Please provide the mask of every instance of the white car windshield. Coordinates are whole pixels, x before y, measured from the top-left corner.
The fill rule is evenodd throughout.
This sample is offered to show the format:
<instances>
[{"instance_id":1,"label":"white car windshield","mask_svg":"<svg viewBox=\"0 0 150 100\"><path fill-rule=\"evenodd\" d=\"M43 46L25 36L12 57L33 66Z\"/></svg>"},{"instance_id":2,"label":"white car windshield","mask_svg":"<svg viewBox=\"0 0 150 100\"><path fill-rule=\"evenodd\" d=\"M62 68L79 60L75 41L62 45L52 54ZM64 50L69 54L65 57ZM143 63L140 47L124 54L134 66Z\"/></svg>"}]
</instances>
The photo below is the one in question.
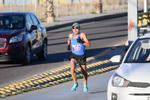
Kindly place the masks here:
<instances>
[{"instance_id":1,"label":"white car windshield","mask_svg":"<svg viewBox=\"0 0 150 100\"><path fill-rule=\"evenodd\" d=\"M129 51L129 53L128 53L126 58L125 61L127 63L139 63L150 62L150 61L147 60L147 59L150 54L150 38L146 38L142 39L139 39L137 40Z\"/></svg>"}]
</instances>

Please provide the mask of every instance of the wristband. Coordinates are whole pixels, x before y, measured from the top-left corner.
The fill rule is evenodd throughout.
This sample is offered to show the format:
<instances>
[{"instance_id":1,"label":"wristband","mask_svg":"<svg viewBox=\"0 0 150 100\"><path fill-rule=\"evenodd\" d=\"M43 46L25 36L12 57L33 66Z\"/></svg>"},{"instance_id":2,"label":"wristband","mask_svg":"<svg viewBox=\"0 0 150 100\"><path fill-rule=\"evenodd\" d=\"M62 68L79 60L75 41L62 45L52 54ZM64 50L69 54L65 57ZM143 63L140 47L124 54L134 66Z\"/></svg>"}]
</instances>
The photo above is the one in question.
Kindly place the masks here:
<instances>
[{"instance_id":1,"label":"wristband","mask_svg":"<svg viewBox=\"0 0 150 100\"><path fill-rule=\"evenodd\" d=\"M82 40L81 40L80 36L77 40L77 42L82 43L83 45L84 41Z\"/></svg>"},{"instance_id":2,"label":"wristband","mask_svg":"<svg viewBox=\"0 0 150 100\"><path fill-rule=\"evenodd\" d=\"M71 50L70 45L67 45L67 50L70 51Z\"/></svg>"}]
</instances>

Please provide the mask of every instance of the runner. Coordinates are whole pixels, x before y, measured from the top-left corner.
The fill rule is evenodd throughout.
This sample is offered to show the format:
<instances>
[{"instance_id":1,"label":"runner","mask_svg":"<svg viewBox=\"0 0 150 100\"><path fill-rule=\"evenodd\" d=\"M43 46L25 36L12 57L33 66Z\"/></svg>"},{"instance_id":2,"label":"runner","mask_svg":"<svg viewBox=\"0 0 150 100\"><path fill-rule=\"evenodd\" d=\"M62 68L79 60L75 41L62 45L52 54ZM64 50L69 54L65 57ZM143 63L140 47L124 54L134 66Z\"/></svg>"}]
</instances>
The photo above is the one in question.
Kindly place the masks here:
<instances>
[{"instance_id":1,"label":"runner","mask_svg":"<svg viewBox=\"0 0 150 100\"><path fill-rule=\"evenodd\" d=\"M90 47L90 43L87 38L85 34L86 33L80 32L80 24L78 23L74 23L72 26L73 33L69 34L68 39L68 47L67 49L72 51L72 53L70 57L71 59L70 61L71 69L70 69L74 84L72 88L71 87L72 91L76 91L77 86L78 88L78 83L76 77L75 67L77 63L78 63L81 68L81 69L83 76L84 82L84 86L83 90L84 92L88 92L87 79L86 63L86 58L85 47Z\"/></svg>"}]
</instances>

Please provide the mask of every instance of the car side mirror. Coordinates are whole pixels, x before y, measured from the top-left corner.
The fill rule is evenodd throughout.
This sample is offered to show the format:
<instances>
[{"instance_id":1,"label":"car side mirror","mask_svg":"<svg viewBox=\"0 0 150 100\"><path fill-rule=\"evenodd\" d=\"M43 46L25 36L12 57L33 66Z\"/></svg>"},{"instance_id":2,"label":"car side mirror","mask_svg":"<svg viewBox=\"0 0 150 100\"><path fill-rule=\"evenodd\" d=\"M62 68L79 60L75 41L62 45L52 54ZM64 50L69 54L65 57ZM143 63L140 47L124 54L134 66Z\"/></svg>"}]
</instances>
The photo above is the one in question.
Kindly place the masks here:
<instances>
[{"instance_id":1,"label":"car side mirror","mask_svg":"<svg viewBox=\"0 0 150 100\"><path fill-rule=\"evenodd\" d=\"M110 61L114 63L121 63L121 55L118 55L111 57Z\"/></svg>"},{"instance_id":2,"label":"car side mirror","mask_svg":"<svg viewBox=\"0 0 150 100\"><path fill-rule=\"evenodd\" d=\"M30 31L32 31L37 30L37 26L33 25L32 25L30 29Z\"/></svg>"}]
</instances>

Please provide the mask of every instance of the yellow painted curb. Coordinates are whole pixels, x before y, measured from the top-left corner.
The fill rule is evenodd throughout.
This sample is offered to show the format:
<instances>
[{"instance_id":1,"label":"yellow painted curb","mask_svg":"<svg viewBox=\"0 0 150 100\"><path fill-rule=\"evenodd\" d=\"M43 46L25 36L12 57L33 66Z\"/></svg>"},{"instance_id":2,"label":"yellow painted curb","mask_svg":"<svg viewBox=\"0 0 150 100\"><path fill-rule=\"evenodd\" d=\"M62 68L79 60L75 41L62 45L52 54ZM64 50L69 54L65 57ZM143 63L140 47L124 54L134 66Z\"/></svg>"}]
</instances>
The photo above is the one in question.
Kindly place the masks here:
<instances>
[{"instance_id":1,"label":"yellow painted curb","mask_svg":"<svg viewBox=\"0 0 150 100\"><path fill-rule=\"evenodd\" d=\"M35 76L25 81L20 82L12 84L9 85L4 87L5 88L0 88L0 96L1 98L6 97L12 95L16 95L24 92L33 90L47 87L59 84L63 82L64 82L72 80L71 74L69 69L70 67L68 64L67 66L45 73ZM111 66L106 68L102 68L92 71L94 70L92 70L86 73L88 73L88 75L93 75L97 73L101 73L115 68L117 67ZM106 64L110 62L110 60L103 60L105 61L100 61L90 64L87 65L87 70L92 68L96 68L98 66ZM82 77L82 74L79 72L81 72L81 68L79 67L80 68L76 68L76 72L80 73L76 75L79 77ZM87 61L92 60L94 59L99 56L96 56L97 57L93 57L86 59L89 60ZM62 73L57 73L57 72L61 72ZM64 71L66 72L63 72Z\"/></svg>"}]
</instances>

